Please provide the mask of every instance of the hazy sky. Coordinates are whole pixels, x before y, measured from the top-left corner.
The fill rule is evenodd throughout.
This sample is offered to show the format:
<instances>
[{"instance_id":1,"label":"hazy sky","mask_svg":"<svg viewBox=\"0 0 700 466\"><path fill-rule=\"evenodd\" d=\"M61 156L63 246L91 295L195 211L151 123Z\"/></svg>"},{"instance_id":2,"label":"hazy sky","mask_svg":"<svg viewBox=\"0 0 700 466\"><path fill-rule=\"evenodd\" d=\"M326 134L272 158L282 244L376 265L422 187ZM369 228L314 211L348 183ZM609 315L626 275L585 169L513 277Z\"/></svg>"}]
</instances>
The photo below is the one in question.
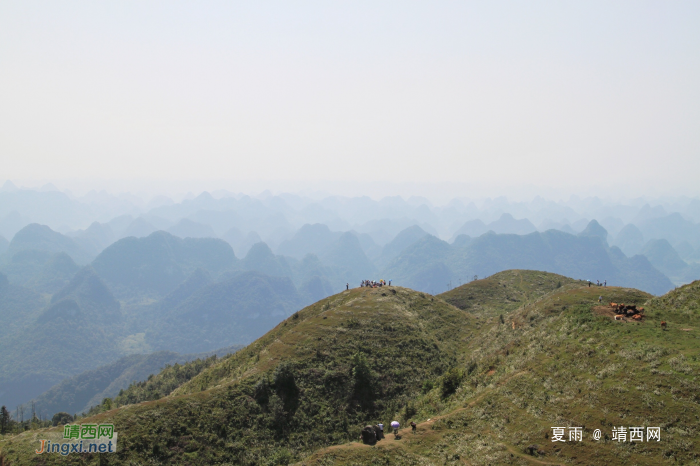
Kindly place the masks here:
<instances>
[{"instance_id":1,"label":"hazy sky","mask_svg":"<svg viewBox=\"0 0 700 466\"><path fill-rule=\"evenodd\" d=\"M591 2L467 2L341 2L231 2L121 1L45 2L1 0L0 5L0 179L81 179L229 180L284 187L334 186L421 183L432 186L487 186L496 191L524 185L571 192L593 185L616 190L700 193L700 2Z\"/></svg>"}]
</instances>

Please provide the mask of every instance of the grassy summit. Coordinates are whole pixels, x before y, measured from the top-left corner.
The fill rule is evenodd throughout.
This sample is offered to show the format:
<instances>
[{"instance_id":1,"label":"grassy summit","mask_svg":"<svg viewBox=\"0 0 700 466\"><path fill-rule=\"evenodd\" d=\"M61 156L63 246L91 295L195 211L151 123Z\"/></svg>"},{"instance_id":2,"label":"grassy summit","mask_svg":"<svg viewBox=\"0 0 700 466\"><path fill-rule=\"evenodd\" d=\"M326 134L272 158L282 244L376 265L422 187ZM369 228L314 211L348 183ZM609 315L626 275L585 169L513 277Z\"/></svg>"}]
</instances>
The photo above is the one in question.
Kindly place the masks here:
<instances>
[{"instance_id":1,"label":"grassy summit","mask_svg":"<svg viewBox=\"0 0 700 466\"><path fill-rule=\"evenodd\" d=\"M507 270L493 275L489 277L466 284L442 294L438 296L447 302L476 316L489 317L510 312L527 302L533 302L545 295L552 292L565 285L576 284L580 286L584 283L564 276L551 273L525 270Z\"/></svg>"},{"instance_id":2,"label":"grassy summit","mask_svg":"<svg viewBox=\"0 0 700 466\"><path fill-rule=\"evenodd\" d=\"M699 421L700 281L656 298L634 289L589 287L553 274L511 270L446 293L443 297L467 309L463 311L439 298L402 288L356 289L335 295L303 309L243 350L206 368L163 399L118 408L91 419L97 422L114 422L119 435L119 454L105 458L115 464L319 464L656 464L674 460L684 465L697 461ZM31 455L37 431L0 441L0 450L12 464L96 464L98 458ZM401 441L390 435L372 448L355 442L361 427L367 423L416 420L417 434L404 429ZM601 294L606 302L644 303L647 317L643 323L615 322L596 301ZM636 443L611 441L612 427L660 426L661 441ZM551 442L552 426L584 428L582 442ZM605 436L597 442L590 437L595 428ZM667 332L658 324L668 322Z\"/></svg>"}]
</instances>

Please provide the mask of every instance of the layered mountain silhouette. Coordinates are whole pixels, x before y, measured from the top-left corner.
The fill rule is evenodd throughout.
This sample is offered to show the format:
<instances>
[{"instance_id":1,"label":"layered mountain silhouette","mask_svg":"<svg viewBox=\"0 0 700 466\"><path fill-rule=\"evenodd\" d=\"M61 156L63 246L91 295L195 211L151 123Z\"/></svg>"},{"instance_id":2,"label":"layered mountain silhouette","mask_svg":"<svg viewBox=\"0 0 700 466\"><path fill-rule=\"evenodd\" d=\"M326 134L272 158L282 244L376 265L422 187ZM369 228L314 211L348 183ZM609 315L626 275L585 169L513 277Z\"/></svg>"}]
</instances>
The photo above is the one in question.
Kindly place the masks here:
<instances>
[{"instance_id":1,"label":"layered mountain silhouette","mask_svg":"<svg viewBox=\"0 0 700 466\"><path fill-rule=\"evenodd\" d=\"M24 287L11 284L6 275L0 272L0 342L7 341L13 336L19 333L27 324L36 320L46 303L40 294L34 291ZM0 392L3 391L0 387Z\"/></svg>"},{"instance_id":2,"label":"layered mountain silhouette","mask_svg":"<svg viewBox=\"0 0 700 466\"><path fill-rule=\"evenodd\" d=\"M178 238L166 232L158 231L144 238L129 237L120 240L105 249L92 263L95 270L118 295L124 296L142 293L150 295L163 296L173 290L181 283L196 269L201 267L215 276L235 268L237 260L231 247L223 240L211 238Z\"/></svg>"},{"instance_id":3,"label":"layered mountain silhouette","mask_svg":"<svg viewBox=\"0 0 700 466\"><path fill-rule=\"evenodd\" d=\"M415 243L422 238L428 235L428 233L417 225L415 225L405 229L398 233L394 239L385 245L382 249L380 255L376 258L375 262L380 269L382 269L408 247Z\"/></svg>"},{"instance_id":4,"label":"layered mountain silhouette","mask_svg":"<svg viewBox=\"0 0 700 466\"><path fill-rule=\"evenodd\" d=\"M225 232L222 238L229 243L236 253L237 257L245 257L253 245L263 241L258 233L254 231L244 234L237 228L234 227Z\"/></svg>"},{"instance_id":5,"label":"layered mountain silhouette","mask_svg":"<svg viewBox=\"0 0 700 466\"><path fill-rule=\"evenodd\" d=\"M175 236L182 238L214 238L217 236L211 226L193 221L185 218L180 220L178 223L167 229L168 232Z\"/></svg>"},{"instance_id":6,"label":"layered mountain silhouette","mask_svg":"<svg viewBox=\"0 0 700 466\"><path fill-rule=\"evenodd\" d=\"M14 210L4 215L0 214L0 235L4 236L9 241L19 231L28 224L32 223L30 219L22 215L15 210Z\"/></svg>"},{"instance_id":7,"label":"layered mountain silhouette","mask_svg":"<svg viewBox=\"0 0 700 466\"><path fill-rule=\"evenodd\" d=\"M632 256L639 253L644 246L645 242L644 236L637 226L630 224L626 224L621 230L616 237L613 244L618 247L628 256Z\"/></svg>"},{"instance_id":8,"label":"layered mountain silhouette","mask_svg":"<svg viewBox=\"0 0 700 466\"><path fill-rule=\"evenodd\" d=\"M600 238L607 243L608 234L607 230L603 227L595 220L591 220L586 227L586 228L579 233L578 236L585 237L596 237Z\"/></svg>"},{"instance_id":9,"label":"layered mountain silhouette","mask_svg":"<svg viewBox=\"0 0 700 466\"><path fill-rule=\"evenodd\" d=\"M694 223L684 218L681 214L676 212L662 217L651 218L642 222L638 223L640 230L646 239L665 239L672 244L676 244L682 241L687 241L695 247L700 246L700 225Z\"/></svg>"},{"instance_id":10,"label":"layered mountain silhouette","mask_svg":"<svg viewBox=\"0 0 700 466\"><path fill-rule=\"evenodd\" d=\"M346 232L341 235L336 242L328 246L320 257L323 263L339 271L339 275L346 278L347 281L357 284L363 279L369 279L376 276L377 269L366 256L358 238L354 233Z\"/></svg>"},{"instance_id":11,"label":"layered mountain silhouette","mask_svg":"<svg viewBox=\"0 0 700 466\"><path fill-rule=\"evenodd\" d=\"M5 255L10 258L16 254L28 250L41 251L51 253L57 253L62 252L68 254L77 264L86 264L94 257L72 239L53 230L47 226L34 223L26 226L16 233L10 242Z\"/></svg>"},{"instance_id":12,"label":"layered mountain silhouette","mask_svg":"<svg viewBox=\"0 0 700 466\"><path fill-rule=\"evenodd\" d=\"M87 229L74 232L68 235L73 238L75 242L79 244L94 257L98 255L104 249L118 239L117 236L110 225L97 222L93 222Z\"/></svg>"},{"instance_id":13,"label":"layered mountain silhouette","mask_svg":"<svg viewBox=\"0 0 700 466\"><path fill-rule=\"evenodd\" d=\"M468 221L457 230L453 235L452 240L461 234L465 234L472 237L477 237L489 231L502 234L515 234L522 235L531 233L538 230L528 219L515 219L511 214L505 213L497 220L492 222L487 225L480 219L472 220Z\"/></svg>"},{"instance_id":14,"label":"layered mountain silhouette","mask_svg":"<svg viewBox=\"0 0 700 466\"><path fill-rule=\"evenodd\" d=\"M493 233L486 234L472 240L464 247L458 248L434 237L423 238L405 250L387 266L383 275L415 289L435 292L446 289L451 281L453 285L470 280L474 276L488 276L503 270L514 268L524 268L551 272L587 280L598 280L622 286L634 286L660 295L674 286L668 278L656 269L644 258L629 259L617 248L608 246L603 236L608 234L597 222L591 222L582 234L575 236L556 230L520 235L501 235Z\"/></svg>"},{"instance_id":15,"label":"layered mountain silhouette","mask_svg":"<svg viewBox=\"0 0 700 466\"><path fill-rule=\"evenodd\" d=\"M674 248L677 252L679 256L684 260L690 259L693 255L695 253L695 249L689 242L684 240L677 244L676 244Z\"/></svg>"},{"instance_id":16,"label":"layered mountain silhouette","mask_svg":"<svg viewBox=\"0 0 700 466\"><path fill-rule=\"evenodd\" d=\"M275 255L266 243L261 242L252 246L243 260L241 265L246 270L256 271L270 276L287 277L292 277L292 271L286 259L282 256Z\"/></svg>"},{"instance_id":17,"label":"layered mountain silhouette","mask_svg":"<svg viewBox=\"0 0 700 466\"><path fill-rule=\"evenodd\" d=\"M53 296L48 306L22 331L0 341L0 386L7 404L12 406L38 395L67 376L73 375L111 361L119 351L118 345L124 324L124 318L118 302L92 268L88 266L80 270L66 286Z\"/></svg>"},{"instance_id":18,"label":"layered mountain silhouette","mask_svg":"<svg viewBox=\"0 0 700 466\"><path fill-rule=\"evenodd\" d=\"M55 293L68 284L80 268L69 255L61 252L49 256L39 269L34 273L24 282L24 286L28 287L38 292L51 294ZM13 264L19 258L23 253L19 253L13 257Z\"/></svg>"},{"instance_id":19,"label":"layered mountain silhouette","mask_svg":"<svg viewBox=\"0 0 700 466\"><path fill-rule=\"evenodd\" d=\"M286 277L273 277L254 272L242 272L223 281L204 286L195 291L181 303L160 316L155 316L146 336L148 344L155 349L167 348L180 352L199 352L233 344L246 344L257 338L286 317L301 307L303 301L290 279Z\"/></svg>"},{"instance_id":20,"label":"layered mountain silhouette","mask_svg":"<svg viewBox=\"0 0 700 466\"><path fill-rule=\"evenodd\" d=\"M132 221L123 233L123 237L134 237L139 238L146 237L153 233L153 232L158 231L156 227L142 217L138 217Z\"/></svg>"},{"instance_id":21,"label":"layered mountain silhouette","mask_svg":"<svg viewBox=\"0 0 700 466\"><path fill-rule=\"evenodd\" d=\"M91 407L101 404L104 398L114 398L132 383L146 380L150 376L159 372L167 366L180 365L199 358L205 358L213 354L223 356L234 352L240 347L226 347L210 353L181 354L170 351L159 351L148 354L136 354L123 357L109 364L67 378L32 400L37 413L54 413L58 412L77 413L88 411ZM25 409L30 410L31 404L27 403Z\"/></svg>"},{"instance_id":22,"label":"layered mountain silhouette","mask_svg":"<svg viewBox=\"0 0 700 466\"><path fill-rule=\"evenodd\" d=\"M323 224L305 224L297 231L292 238L281 243L277 249L277 253L299 259L303 258L308 253L320 255L342 236L342 232L332 232L329 227Z\"/></svg>"},{"instance_id":23,"label":"layered mountain silhouette","mask_svg":"<svg viewBox=\"0 0 700 466\"><path fill-rule=\"evenodd\" d=\"M504 203L494 199L481 211L454 201L442 211L416 199L412 205L394 197L377 203L368 199L348 202L330 199L317 203L289 197L215 199L207 194L181 203L164 203L146 213L137 212L91 223L86 229L61 234L42 224L25 225L4 247L0 238L0 272L4 275L0 322L8 339L0 338L0 359L5 378L0 392L14 393L11 403L27 401L25 389L32 386L43 387L71 374L88 364L77 357L57 360L58 344L44 345L58 334L73 356L82 347L64 335L88 335L86 341L101 335L110 354L97 352L98 363L107 363L136 351L173 350L186 353L212 350L216 347L249 342L295 311L367 279L384 279L432 294L514 267L554 272L578 279L607 280L609 285L633 286L656 295L700 277L697 225L684 216L652 207L641 209L634 223L623 224L634 215L589 209L585 216L572 212L573 225L564 219L550 222L559 229L536 232L525 208L515 216L503 213ZM21 375L17 368L32 367L45 359L52 362L43 379L33 372ZM437 238L438 229L446 238L453 229L459 231L450 244ZM26 221L25 215L4 210L5 219ZM487 212L482 218L500 218L490 223L470 219L480 212ZM610 225L616 233L613 240L602 224ZM327 224L301 222L314 216ZM91 294L111 299L91 301ZM605 216L604 222L583 219Z\"/></svg>"},{"instance_id":24,"label":"layered mountain silhouette","mask_svg":"<svg viewBox=\"0 0 700 466\"><path fill-rule=\"evenodd\" d=\"M671 278L674 283L679 284L683 284L690 283L700 275L700 264L694 263L689 264L682 259L674 247L665 239L659 239L657 240L650 240L644 247L641 252L655 267Z\"/></svg>"}]
</instances>

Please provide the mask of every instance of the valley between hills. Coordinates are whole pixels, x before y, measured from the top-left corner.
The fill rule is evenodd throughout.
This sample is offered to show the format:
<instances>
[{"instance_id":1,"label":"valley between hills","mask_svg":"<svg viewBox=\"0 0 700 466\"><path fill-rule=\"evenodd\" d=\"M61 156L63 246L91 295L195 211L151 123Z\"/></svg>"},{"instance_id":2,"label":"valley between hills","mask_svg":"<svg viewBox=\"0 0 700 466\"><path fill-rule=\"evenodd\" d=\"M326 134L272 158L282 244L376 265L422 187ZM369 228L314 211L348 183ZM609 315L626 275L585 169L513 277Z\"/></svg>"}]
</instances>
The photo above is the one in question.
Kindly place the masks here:
<instances>
[{"instance_id":1,"label":"valley between hills","mask_svg":"<svg viewBox=\"0 0 700 466\"><path fill-rule=\"evenodd\" d=\"M77 423L113 423L120 439L117 454L35 455L39 437L51 431L62 431L62 426L7 435L0 438L0 453L5 465L44 464L301 464L305 465L358 464L634 464L697 463L700 422L700 282L694 282L657 297L632 288L588 286L585 282L546 272L507 270L436 296L402 287L356 288L325 298L291 315L257 340L228 356L177 364L143 382L131 385L109 404L95 410ZM400 440L389 433L373 447L357 440L364 425L400 421ZM613 441L612 430L622 426L660 427L660 441ZM610 301L644 306L642 322L618 322L600 310ZM552 442L552 426L582 427L582 441ZM596 428L603 432L600 441L591 436ZM411 420L418 424L415 433L406 427Z\"/></svg>"}]
</instances>

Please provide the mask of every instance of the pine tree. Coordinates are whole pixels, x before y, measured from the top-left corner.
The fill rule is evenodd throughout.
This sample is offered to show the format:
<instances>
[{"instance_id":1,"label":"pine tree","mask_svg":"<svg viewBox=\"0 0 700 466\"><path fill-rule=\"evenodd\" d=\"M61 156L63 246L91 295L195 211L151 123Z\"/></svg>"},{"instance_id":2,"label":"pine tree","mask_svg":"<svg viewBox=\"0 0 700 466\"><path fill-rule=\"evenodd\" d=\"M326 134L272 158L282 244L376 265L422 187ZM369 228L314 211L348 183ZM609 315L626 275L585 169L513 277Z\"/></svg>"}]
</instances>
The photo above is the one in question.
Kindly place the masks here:
<instances>
[{"instance_id":1,"label":"pine tree","mask_svg":"<svg viewBox=\"0 0 700 466\"><path fill-rule=\"evenodd\" d=\"M3 405L0 409L0 434L4 434L6 433L9 426L10 420L10 415L6 407L6 406Z\"/></svg>"}]
</instances>

